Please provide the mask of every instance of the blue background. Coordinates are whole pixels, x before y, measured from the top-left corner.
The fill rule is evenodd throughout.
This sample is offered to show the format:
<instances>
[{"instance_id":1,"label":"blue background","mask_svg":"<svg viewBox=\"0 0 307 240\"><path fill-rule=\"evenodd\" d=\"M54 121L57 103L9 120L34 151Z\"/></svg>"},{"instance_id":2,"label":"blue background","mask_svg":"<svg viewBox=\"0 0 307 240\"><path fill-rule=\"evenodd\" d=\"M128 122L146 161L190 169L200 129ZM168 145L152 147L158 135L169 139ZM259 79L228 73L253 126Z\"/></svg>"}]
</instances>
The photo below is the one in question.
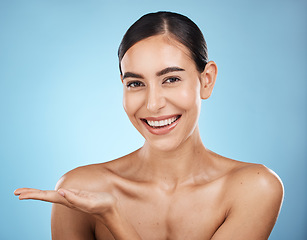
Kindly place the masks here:
<instances>
[{"instance_id":1,"label":"blue background","mask_svg":"<svg viewBox=\"0 0 307 240\"><path fill-rule=\"evenodd\" d=\"M219 68L217 83L211 98L203 102L200 124L202 138L208 148L228 157L244 161L264 164L275 171L283 180L285 188L285 197L282 211L270 238L274 240L291 239L307 239L307 189L306 184L307 138L307 5L306 1L289 0L285 1L177 1L130 1L66 0L34 1L0 0L0 160L1 208L0 239L50 239L50 216L51 204L37 201L19 201L13 194L14 189L20 187L32 187L44 189L53 189L58 179L67 171L81 165L107 161L131 152L142 145L143 139L133 127L126 116L122 107L122 87L118 72L117 49L125 30L144 13L161 10L169 10L182 13L195 21L204 33L208 46L210 59L216 61Z\"/></svg>"}]
</instances>

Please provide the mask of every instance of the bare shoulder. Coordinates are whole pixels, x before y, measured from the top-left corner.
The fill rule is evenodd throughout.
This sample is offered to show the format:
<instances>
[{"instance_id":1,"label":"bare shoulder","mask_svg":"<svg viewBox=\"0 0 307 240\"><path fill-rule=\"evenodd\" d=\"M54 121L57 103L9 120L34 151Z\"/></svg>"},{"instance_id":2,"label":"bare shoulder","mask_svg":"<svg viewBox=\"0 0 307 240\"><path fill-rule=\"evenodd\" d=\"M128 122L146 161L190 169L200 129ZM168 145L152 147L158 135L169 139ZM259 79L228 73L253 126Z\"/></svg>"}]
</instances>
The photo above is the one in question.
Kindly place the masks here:
<instances>
[{"instance_id":1,"label":"bare shoulder","mask_svg":"<svg viewBox=\"0 0 307 240\"><path fill-rule=\"evenodd\" d=\"M283 199L283 185L279 177L271 170L263 165L239 162L232 162L234 167L227 173L225 184L226 189L227 209L225 221L211 239L268 239L271 231L277 219Z\"/></svg>"},{"instance_id":2,"label":"bare shoulder","mask_svg":"<svg viewBox=\"0 0 307 240\"><path fill-rule=\"evenodd\" d=\"M283 185L281 180L277 174L273 171L265 166L260 164L246 163L241 163L235 168L230 172L229 177L230 183L239 191L245 191L246 189L253 190L253 192L258 191L262 193L271 194L278 195L276 196L283 197Z\"/></svg>"},{"instance_id":3,"label":"bare shoulder","mask_svg":"<svg viewBox=\"0 0 307 240\"><path fill-rule=\"evenodd\" d=\"M81 189L89 191L100 191L102 190L107 191L114 173L109 169L110 162L94 164L78 167L64 174L59 180L56 186L56 189L63 188L68 188Z\"/></svg>"},{"instance_id":4,"label":"bare shoulder","mask_svg":"<svg viewBox=\"0 0 307 240\"><path fill-rule=\"evenodd\" d=\"M134 153L129 154L124 156L113 160L102 163L94 164L87 165L78 167L64 174L59 180L56 186L56 189L63 188L68 188L81 189L89 191L111 191L112 185L116 179L120 178L122 174L127 171L129 165L131 165L130 161L131 157Z\"/></svg>"},{"instance_id":5,"label":"bare shoulder","mask_svg":"<svg viewBox=\"0 0 307 240\"><path fill-rule=\"evenodd\" d=\"M255 216L254 211L259 212L256 214L263 214L268 221L268 224L273 227L279 213L282 203L284 194L284 190L282 182L278 175L270 169L260 164L244 163L240 164L229 173L227 177L227 195L230 200L229 211L228 213L233 216L238 214L241 215L249 213L253 216Z\"/></svg>"},{"instance_id":6,"label":"bare shoulder","mask_svg":"<svg viewBox=\"0 0 307 240\"><path fill-rule=\"evenodd\" d=\"M274 195L280 198L284 197L283 196L283 191L284 191L282 182L278 175L273 171L262 164L258 164L239 161L224 157L215 153L210 151L212 155L220 164L221 174L218 176L224 177L225 182L226 186L228 192L236 195L240 193L245 194L258 192L259 194L264 193L270 195Z\"/></svg>"}]
</instances>

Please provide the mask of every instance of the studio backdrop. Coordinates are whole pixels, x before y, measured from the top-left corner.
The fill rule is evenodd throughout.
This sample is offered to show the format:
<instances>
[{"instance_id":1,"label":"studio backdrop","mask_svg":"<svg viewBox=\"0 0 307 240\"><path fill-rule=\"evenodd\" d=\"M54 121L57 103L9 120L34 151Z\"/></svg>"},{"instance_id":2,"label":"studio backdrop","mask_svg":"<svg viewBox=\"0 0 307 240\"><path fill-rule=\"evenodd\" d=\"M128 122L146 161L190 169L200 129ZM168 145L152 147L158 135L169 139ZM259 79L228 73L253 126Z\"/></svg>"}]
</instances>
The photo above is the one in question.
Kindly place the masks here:
<instances>
[{"instance_id":1,"label":"studio backdrop","mask_svg":"<svg viewBox=\"0 0 307 240\"><path fill-rule=\"evenodd\" d=\"M75 0L0 0L0 161L1 207L0 240L17 240L50 239L50 220L51 204L37 201L20 201L13 194L14 188L29 187L44 189L54 189L56 182L65 172L82 165L104 162L117 158L141 147L144 141L128 120L122 106L122 85L119 75L117 49L124 33L131 24L145 13L164 10L182 13L196 22L203 32L207 42L210 60L214 60L218 66L218 77L212 96L202 103L202 111L199 122L202 138L206 147L222 155L238 160L263 164L272 169L281 177L285 188L285 198L279 218L271 235L270 240L307 240L307 186L307 145L307 93L307 2L298 0L217 1L157 0L153 1Z\"/></svg>"}]
</instances>

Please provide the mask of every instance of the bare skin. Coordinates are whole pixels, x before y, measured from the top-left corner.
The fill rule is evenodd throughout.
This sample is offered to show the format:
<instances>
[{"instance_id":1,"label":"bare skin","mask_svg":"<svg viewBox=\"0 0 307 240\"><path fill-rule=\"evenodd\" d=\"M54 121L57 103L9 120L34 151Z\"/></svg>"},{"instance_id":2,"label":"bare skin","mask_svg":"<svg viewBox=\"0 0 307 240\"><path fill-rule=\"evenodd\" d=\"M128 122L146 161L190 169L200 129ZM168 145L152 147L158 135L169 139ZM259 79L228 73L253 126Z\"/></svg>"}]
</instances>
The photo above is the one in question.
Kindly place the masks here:
<instances>
[{"instance_id":1,"label":"bare skin","mask_svg":"<svg viewBox=\"0 0 307 240\"><path fill-rule=\"evenodd\" d=\"M159 35L141 41L129 49L122 60L124 95L124 107L129 119L146 140L143 147L128 155L110 162L80 167L65 174L58 183L55 191L43 191L35 189L18 189L14 192L21 199L36 199L55 203L52 210L52 239L99 239L107 240L131 239L156 240L211 239L262 240L268 238L277 218L283 198L283 186L277 175L267 168L261 165L235 161L216 154L204 147L201 140L197 123L200 110L201 99L206 99L210 96L216 79L217 69L214 62L209 62L202 73L197 72L195 65L189 56L187 49L168 36ZM161 118L174 120L178 116L171 130L160 131L163 128L149 127L150 122Z\"/></svg>"}]
</instances>

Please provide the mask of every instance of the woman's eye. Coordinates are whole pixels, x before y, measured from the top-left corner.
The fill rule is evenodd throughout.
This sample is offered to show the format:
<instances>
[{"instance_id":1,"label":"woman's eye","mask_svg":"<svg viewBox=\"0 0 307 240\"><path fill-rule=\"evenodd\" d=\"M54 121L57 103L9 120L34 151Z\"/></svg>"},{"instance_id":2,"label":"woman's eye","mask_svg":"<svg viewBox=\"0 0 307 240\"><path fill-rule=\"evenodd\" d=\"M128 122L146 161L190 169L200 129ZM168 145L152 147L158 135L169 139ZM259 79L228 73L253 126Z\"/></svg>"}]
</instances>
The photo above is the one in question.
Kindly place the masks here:
<instances>
[{"instance_id":1,"label":"woman's eye","mask_svg":"<svg viewBox=\"0 0 307 240\"><path fill-rule=\"evenodd\" d=\"M180 79L176 77L169 77L171 78L167 78L163 83L172 83L180 81Z\"/></svg>"},{"instance_id":2,"label":"woman's eye","mask_svg":"<svg viewBox=\"0 0 307 240\"><path fill-rule=\"evenodd\" d=\"M134 88L144 86L144 84L142 82L138 81L131 81L133 82L128 82L126 86L129 88Z\"/></svg>"}]
</instances>

